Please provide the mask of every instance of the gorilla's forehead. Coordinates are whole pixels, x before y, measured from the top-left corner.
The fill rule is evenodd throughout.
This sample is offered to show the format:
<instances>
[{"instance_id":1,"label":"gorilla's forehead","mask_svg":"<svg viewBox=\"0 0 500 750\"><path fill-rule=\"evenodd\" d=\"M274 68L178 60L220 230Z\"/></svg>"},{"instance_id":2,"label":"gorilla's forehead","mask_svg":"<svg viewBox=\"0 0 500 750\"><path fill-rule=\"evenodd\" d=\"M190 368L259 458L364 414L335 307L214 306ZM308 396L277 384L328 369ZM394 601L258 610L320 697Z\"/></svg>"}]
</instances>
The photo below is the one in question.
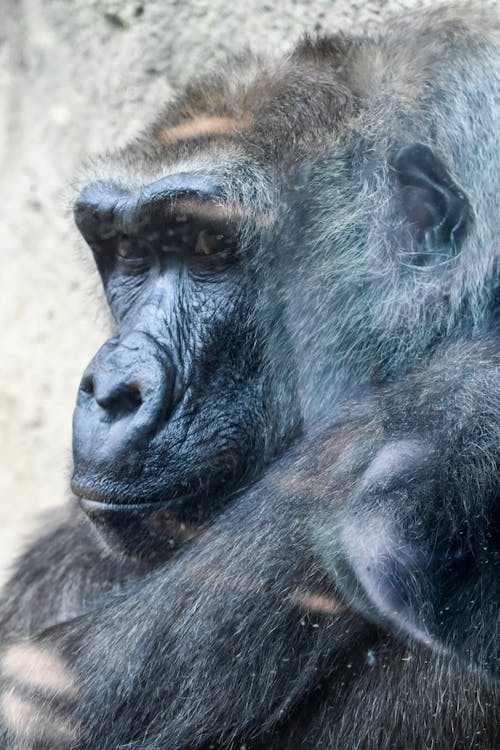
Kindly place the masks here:
<instances>
[{"instance_id":1,"label":"gorilla's forehead","mask_svg":"<svg viewBox=\"0 0 500 750\"><path fill-rule=\"evenodd\" d=\"M314 140L322 138L325 134L334 132L337 123L344 122L353 109L354 94L332 67L313 65L296 57L278 63L253 60L249 71L241 69L241 60L227 65L228 74L202 81L203 93L195 86L188 87L182 96L163 111L156 122L146 135L151 141L181 154L186 144L190 149L198 143L202 146L225 143L251 155L259 162L286 158L287 151L296 153L306 139L309 149Z\"/></svg>"},{"instance_id":2,"label":"gorilla's forehead","mask_svg":"<svg viewBox=\"0 0 500 750\"><path fill-rule=\"evenodd\" d=\"M215 164L220 178L226 178L229 184L248 184L259 179L266 172L274 178L276 170L286 169L302 157L310 160L317 151L333 144L340 133L347 137L354 106L354 95L335 73L293 59L279 65L253 60L252 75L241 69L241 60L230 64L227 76L210 77L187 89L176 99L166 105L151 126L132 142L117 152L93 159L83 176L85 182L118 178L123 185L133 188L157 180L171 173L212 170Z\"/></svg>"},{"instance_id":3,"label":"gorilla's forehead","mask_svg":"<svg viewBox=\"0 0 500 750\"><path fill-rule=\"evenodd\" d=\"M112 176L127 187L136 188L175 172L206 170L216 164L230 172L237 182L238 173L251 165L255 172L287 170L299 161L314 159L316 154L354 141L360 149L359 133L363 131L367 149L386 156L391 140L398 142L411 136L415 141L433 137L422 120L422 108L432 105L433 98L451 97L449 107L457 107L454 98L458 83L472 100L477 87L449 72L466 53L478 55L478 32L486 52L485 21L480 22L478 9L449 10L412 17L412 26L390 23L382 36L347 37L341 34L314 39L304 38L289 55L280 60L260 57L248 52L228 60L221 72L202 76L183 90L160 111L155 121L133 142L115 153L94 161L79 185ZM489 55L488 67L491 72L493 55ZM470 29L464 26L465 15ZM499 26L491 21L491 29Z\"/></svg>"}]
</instances>

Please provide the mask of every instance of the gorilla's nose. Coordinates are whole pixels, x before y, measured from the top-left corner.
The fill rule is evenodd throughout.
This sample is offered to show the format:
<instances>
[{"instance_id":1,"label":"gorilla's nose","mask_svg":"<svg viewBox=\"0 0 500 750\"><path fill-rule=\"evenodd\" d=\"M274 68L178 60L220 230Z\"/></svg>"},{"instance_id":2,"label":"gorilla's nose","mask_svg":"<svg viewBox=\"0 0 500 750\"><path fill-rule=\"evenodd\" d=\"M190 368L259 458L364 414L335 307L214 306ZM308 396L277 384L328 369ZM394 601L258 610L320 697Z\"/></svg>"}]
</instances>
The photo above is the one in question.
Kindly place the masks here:
<instances>
[{"instance_id":1,"label":"gorilla's nose","mask_svg":"<svg viewBox=\"0 0 500 750\"><path fill-rule=\"evenodd\" d=\"M99 417L102 421L113 422L140 415L142 424L153 424L161 412L168 408L174 377L173 367L161 357L156 346L148 345L148 339L142 334L133 334L124 339L111 339L98 352L83 375L80 387L81 393L89 399L93 399L101 411Z\"/></svg>"},{"instance_id":2,"label":"gorilla's nose","mask_svg":"<svg viewBox=\"0 0 500 750\"><path fill-rule=\"evenodd\" d=\"M145 410L150 419L154 420L156 412L161 405L164 388L164 374L157 371L150 361L147 368L129 349L110 341L103 347L92 361L83 376L80 386L80 391L84 398L94 401L100 409L99 418L112 423L131 416L142 408L142 416L146 417Z\"/></svg>"},{"instance_id":3,"label":"gorilla's nose","mask_svg":"<svg viewBox=\"0 0 500 750\"><path fill-rule=\"evenodd\" d=\"M107 464L121 456L125 465L138 459L143 451L144 446L168 415L172 407L174 399L173 394L176 375L171 359L146 334L134 332L124 337L111 339L102 346L85 371L80 385L73 423L73 442L75 462L96 465Z\"/></svg>"}]
</instances>

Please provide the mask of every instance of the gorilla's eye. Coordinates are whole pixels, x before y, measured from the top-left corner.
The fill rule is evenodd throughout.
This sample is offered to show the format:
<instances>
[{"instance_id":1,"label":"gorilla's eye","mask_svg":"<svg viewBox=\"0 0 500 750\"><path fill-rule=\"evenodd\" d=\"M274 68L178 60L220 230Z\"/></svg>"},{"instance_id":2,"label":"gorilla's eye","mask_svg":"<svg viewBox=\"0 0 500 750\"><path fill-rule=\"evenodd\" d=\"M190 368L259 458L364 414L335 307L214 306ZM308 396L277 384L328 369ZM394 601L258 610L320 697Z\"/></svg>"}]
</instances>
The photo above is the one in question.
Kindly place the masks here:
<instances>
[{"instance_id":1,"label":"gorilla's eye","mask_svg":"<svg viewBox=\"0 0 500 750\"><path fill-rule=\"evenodd\" d=\"M218 253L224 254L234 252L234 239L224 234L205 227L198 234L195 242L194 251L197 255L208 256Z\"/></svg>"},{"instance_id":2,"label":"gorilla's eye","mask_svg":"<svg viewBox=\"0 0 500 750\"><path fill-rule=\"evenodd\" d=\"M148 245L139 238L132 238L124 235L120 237L116 245L116 256L118 261L125 270L138 272L143 270L147 266L147 262L150 251Z\"/></svg>"},{"instance_id":3,"label":"gorilla's eye","mask_svg":"<svg viewBox=\"0 0 500 750\"><path fill-rule=\"evenodd\" d=\"M238 247L236 228L220 221L207 223L205 220L183 216L175 217L175 222L161 232L160 243L160 248L162 252L181 256L188 264L192 262L196 265L207 265L207 268L218 268L221 263L224 265L236 258Z\"/></svg>"},{"instance_id":4,"label":"gorilla's eye","mask_svg":"<svg viewBox=\"0 0 500 750\"><path fill-rule=\"evenodd\" d=\"M116 253L122 259L128 259L136 257L135 250L134 246L128 237L123 237L118 241Z\"/></svg>"}]
</instances>

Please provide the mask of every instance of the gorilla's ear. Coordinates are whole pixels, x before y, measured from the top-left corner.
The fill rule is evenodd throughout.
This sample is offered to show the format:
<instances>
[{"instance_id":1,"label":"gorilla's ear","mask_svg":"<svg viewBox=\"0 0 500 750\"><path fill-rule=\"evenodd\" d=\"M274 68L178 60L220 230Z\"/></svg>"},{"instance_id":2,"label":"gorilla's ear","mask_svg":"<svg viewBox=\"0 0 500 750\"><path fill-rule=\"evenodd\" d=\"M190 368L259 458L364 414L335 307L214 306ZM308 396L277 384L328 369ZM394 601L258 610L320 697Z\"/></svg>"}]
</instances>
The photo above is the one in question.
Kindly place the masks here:
<instances>
[{"instance_id":1,"label":"gorilla's ear","mask_svg":"<svg viewBox=\"0 0 500 750\"><path fill-rule=\"evenodd\" d=\"M471 212L467 198L457 185L453 182L444 165L429 148L421 144L413 144L402 148L392 157L390 165L395 172L401 187L402 203L417 244L421 249L432 252L444 247L455 253L459 243L465 232Z\"/></svg>"}]
</instances>

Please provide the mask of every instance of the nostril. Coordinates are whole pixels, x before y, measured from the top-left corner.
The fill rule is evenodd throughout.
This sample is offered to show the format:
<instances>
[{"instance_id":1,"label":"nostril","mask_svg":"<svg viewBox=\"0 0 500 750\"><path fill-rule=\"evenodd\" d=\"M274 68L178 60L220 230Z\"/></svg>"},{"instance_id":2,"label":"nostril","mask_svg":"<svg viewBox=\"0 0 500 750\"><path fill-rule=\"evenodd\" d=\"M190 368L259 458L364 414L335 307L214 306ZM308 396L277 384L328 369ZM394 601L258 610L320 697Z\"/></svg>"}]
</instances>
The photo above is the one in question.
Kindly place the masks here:
<instances>
[{"instance_id":1,"label":"nostril","mask_svg":"<svg viewBox=\"0 0 500 750\"><path fill-rule=\"evenodd\" d=\"M109 419L115 421L127 416L137 411L141 406L143 401L139 387L134 384L124 384L118 386L111 392L103 396L96 394L95 397L98 404L106 413Z\"/></svg>"},{"instance_id":2,"label":"nostril","mask_svg":"<svg viewBox=\"0 0 500 750\"><path fill-rule=\"evenodd\" d=\"M90 375L86 375L81 379L80 390L86 394L90 396L94 396L94 378Z\"/></svg>"},{"instance_id":3,"label":"nostril","mask_svg":"<svg viewBox=\"0 0 500 750\"><path fill-rule=\"evenodd\" d=\"M135 411L141 407L143 401L140 390L136 385L130 385L123 388L120 394L119 399L123 409L124 409L128 412Z\"/></svg>"}]
</instances>

